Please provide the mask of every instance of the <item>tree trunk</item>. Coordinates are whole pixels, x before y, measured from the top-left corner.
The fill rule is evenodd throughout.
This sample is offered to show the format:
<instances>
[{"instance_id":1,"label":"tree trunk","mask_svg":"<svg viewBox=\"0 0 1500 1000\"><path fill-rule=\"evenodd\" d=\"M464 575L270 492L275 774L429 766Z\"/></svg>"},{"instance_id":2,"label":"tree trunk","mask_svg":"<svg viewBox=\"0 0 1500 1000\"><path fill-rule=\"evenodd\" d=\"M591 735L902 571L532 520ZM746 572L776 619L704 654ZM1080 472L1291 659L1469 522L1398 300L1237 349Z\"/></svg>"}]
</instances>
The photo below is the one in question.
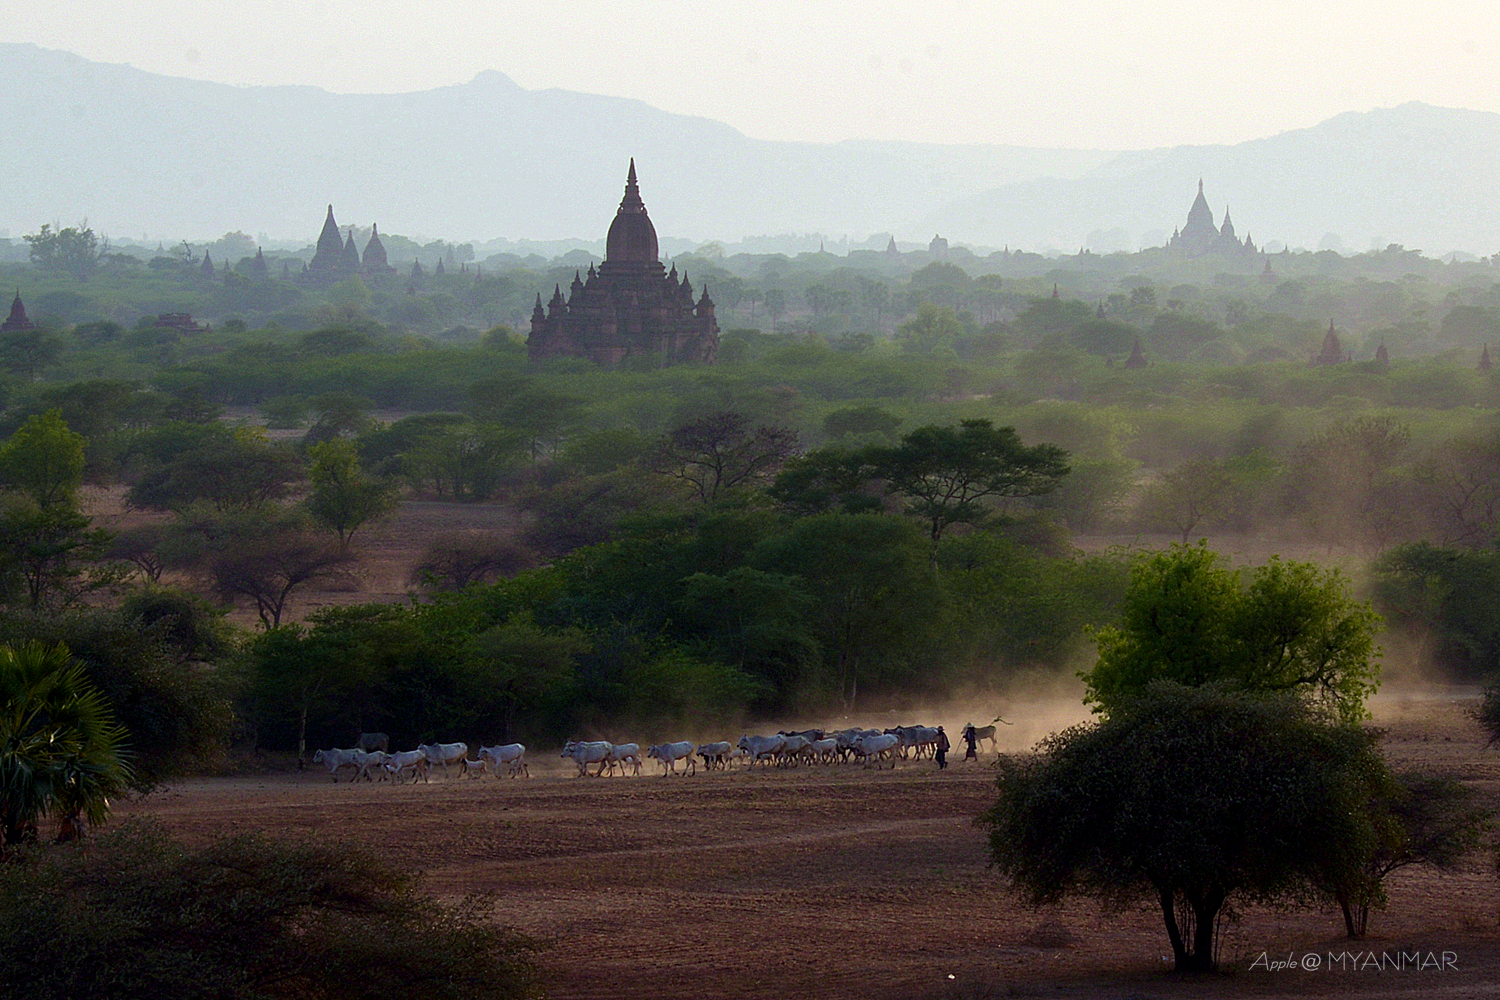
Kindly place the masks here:
<instances>
[{"instance_id":1,"label":"tree trunk","mask_svg":"<svg viewBox=\"0 0 1500 1000\"><path fill-rule=\"evenodd\" d=\"M1173 951L1175 967L1179 972L1187 968L1188 958L1183 939L1176 917L1174 902L1174 891L1164 889L1159 891L1159 899L1163 917Z\"/></svg>"},{"instance_id":2,"label":"tree trunk","mask_svg":"<svg viewBox=\"0 0 1500 1000\"><path fill-rule=\"evenodd\" d=\"M1195 916L1194 943L1191 965L1192 971L1213 971L1216 967L1215 941L1217 928L1217 916L1224 900L1224 893L1219 890L1211 890L1196 900L1191 900Z\"/></svg>"},{"instance_id":3,"label":"tree trunk","mask_svg":"<svg viewBox=\"0 0 1500 1000\"><path fill-rule=\"evenodd\" d=\"M298 726L298 753L297 760L299 771L305 768L305 750L306 746L305 737L308 709L305 700L300 707Z\"/></svg>"},{"instance_id":4,"label":"tree trunk","mask_svg":"<svg viewBox=\"0 0 1500 1000\"><path fill-rule=\"evenodd\" d=\"M1351 940L1360 940L1366 935L1370 908L1368 902L1362 902L1356 906L1347 891L1340 890L1335 893L1335 898L1339 905L1342 913L1346 929L1346 937Z\"/></svg>"},{"instance_id":5,"label":"tree trunk","mask_svg":"<svg viewBox=\"0 0 1500 1000\"><path fill-rule=\"evenodd\" d=\"M1178 893L1168 889L1158 889L1158 896L1164 920L1173 949L1175 972L1212 972L1216 967L1215 947L1217 930L1217 917L1227 895L1222 889L1182 893L1182 921L1178 920Z\"/></svg>"}]
</instances>

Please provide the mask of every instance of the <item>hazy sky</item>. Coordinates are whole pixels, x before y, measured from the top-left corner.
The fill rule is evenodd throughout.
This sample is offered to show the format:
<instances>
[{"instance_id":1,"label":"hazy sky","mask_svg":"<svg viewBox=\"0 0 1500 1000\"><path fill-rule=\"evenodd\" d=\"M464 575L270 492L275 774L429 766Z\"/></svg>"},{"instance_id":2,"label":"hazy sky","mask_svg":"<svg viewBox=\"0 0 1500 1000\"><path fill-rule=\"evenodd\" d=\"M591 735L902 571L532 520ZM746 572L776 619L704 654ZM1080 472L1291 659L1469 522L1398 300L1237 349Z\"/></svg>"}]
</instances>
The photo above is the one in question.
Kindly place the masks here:
<instances>
[{"instance_id":1,"label":"hazy sky","mask_svg":"<svg viewBox=\"0 0 1500 1000\"><path fill-rule=\"evenodd\" d=\"M826 141L859 138L1112 148L1236 142L1312 125L1338 113L1413 102L1500 112L1500 4L1490 2L1324 2L1317 0L1227 2L960 0L896 3L761 0L717 3L507 3L490 0L234 0L71 0L8 0L0 40L33 43L159 73L240 85L305 84L342 92L402 92L462 83L485 69L499 70L530 90L550 87L636 98L663 109L721 120L756 138Z\"/></svg>"}]
</instances>

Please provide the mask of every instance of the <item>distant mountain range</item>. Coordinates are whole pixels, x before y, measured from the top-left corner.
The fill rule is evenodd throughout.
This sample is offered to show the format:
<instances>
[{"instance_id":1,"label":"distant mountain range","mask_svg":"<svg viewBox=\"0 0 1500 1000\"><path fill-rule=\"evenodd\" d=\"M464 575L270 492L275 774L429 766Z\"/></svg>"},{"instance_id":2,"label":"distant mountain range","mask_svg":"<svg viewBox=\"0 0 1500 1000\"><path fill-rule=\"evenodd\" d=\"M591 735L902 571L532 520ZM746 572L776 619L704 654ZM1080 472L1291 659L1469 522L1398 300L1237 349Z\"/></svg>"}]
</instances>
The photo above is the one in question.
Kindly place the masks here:
<instances>
[{"instance_id":1,"label":"distant mountain range","mask_svg":"<svg viewBox=\"0 0 1500 1000\"><path fill-rule=\"evenodd\" d=\"M636 157L643 196L665 242L816 233L860 242L881 233L924 244L934 234L976 246L1058 251L1130 249L1162 242L1184 219L1201 176L1218 222L1228 202L1239 234L1314 248L1337 243L1352 251L1392 241L1436 255L1457 249L1487 255L1500 250L1500 115L1418 105L1339 116L1314 127L1241 144L1131 152L883 142L794 143L753 140L722 123L664 112L637 101L555 90L527 91L496 71L483 73L467 84L408 94L340 95L309 87L235 87L156 75L30 45L0 44L0 125L8 180L0 197L0 225L13 239L50 221L70 225L85 217L96 230L119 237L204 240L235 229L274 240L314 240L330 202L340 222L426 239L602 240L622 190L627 160Z\"/></svg>"}]
</instances>

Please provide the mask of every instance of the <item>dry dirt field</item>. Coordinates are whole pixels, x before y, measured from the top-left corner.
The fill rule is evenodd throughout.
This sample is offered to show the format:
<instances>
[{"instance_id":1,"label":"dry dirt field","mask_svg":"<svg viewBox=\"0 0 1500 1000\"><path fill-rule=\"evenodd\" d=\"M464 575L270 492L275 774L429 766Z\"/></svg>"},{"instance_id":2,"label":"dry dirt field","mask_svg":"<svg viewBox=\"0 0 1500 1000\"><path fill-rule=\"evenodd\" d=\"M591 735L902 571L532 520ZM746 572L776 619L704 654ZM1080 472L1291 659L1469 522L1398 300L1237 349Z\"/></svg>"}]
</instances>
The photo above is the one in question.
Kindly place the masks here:
<instances>
[{"instance_id":1,"label":"dry dirt field","mask_svg":"<svg viewBox=\"0 0 1500 1000\"><path fill-rule=\"evenodd\" d=\"M1500 935L1493 859L1479 857L1460 874L1400 873L1392 879L1390 908L1372 917L1372 939L1347 943L1336 911L1246 909L1226 931L1220 975L1185 979L1164 971L1165 935L1158 915L1148 907L1104 914L1088 899L1038 910L1019 902L986 867L985 843L971 820L990 801L992 772L984 763L960 762L940 774L929 761L878 773L854 767L699 774L689 777L576 778L554 750L534 752L531 779L454 778L406 786L333 784L324 772L267 771L250 776L190 780L121 807L118 814L154 816L191 839L256 829L282 836L346 837L375 845L444 898L479 892L496 896L509 923L544 942L542 958L553 998L692 1000L769 997L966 1000L1010 996L1118 997L1291 996L1463 997L1500 994ZM1383 696L1374 708L1392 758L1471 781L1491 806L1500 804L1500 750L1489 750L1466 712L1473 698L1430 690L1405 697ZM1329 969L1327 955L1389 951L1453 954L1445 971ZM1259 963L1313 953L1324 963L1318 971L1253 969ZM1019 725L1005 734L1018 750L1033 736ZM1012 705L1018 719L1037 706Z\"/></svg>"}]
</instances>

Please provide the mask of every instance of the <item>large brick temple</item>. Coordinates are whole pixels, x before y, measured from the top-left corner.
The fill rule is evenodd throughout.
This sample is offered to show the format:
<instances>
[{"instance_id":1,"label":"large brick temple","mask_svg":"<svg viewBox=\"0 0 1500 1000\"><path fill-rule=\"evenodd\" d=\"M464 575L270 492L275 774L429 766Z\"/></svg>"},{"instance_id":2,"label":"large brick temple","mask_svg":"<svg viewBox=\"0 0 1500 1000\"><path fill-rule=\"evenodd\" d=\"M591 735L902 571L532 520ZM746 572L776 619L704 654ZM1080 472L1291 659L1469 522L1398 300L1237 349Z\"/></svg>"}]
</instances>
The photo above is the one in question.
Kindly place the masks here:
<instances>
[{"instance_id":1,"label":"large brick temple","mask_svg":"<svg viewBox=\"0 0 1500 1000\"><path fill-rule=\"evenodd\" d=\"M582 357L609 368L632 362L662 366L685 362L714 363L720 334L706 286L697 301L686 273L679 278L675 265L668 273L659 258L657 234L639 193L635 168L632 158L623 198L607 234L605 259L596 270L591 264L586 277L576 272L566 299L559 285L545 309L538 293L527 346L530 358Z\"/></svg>"}]
</instances>

